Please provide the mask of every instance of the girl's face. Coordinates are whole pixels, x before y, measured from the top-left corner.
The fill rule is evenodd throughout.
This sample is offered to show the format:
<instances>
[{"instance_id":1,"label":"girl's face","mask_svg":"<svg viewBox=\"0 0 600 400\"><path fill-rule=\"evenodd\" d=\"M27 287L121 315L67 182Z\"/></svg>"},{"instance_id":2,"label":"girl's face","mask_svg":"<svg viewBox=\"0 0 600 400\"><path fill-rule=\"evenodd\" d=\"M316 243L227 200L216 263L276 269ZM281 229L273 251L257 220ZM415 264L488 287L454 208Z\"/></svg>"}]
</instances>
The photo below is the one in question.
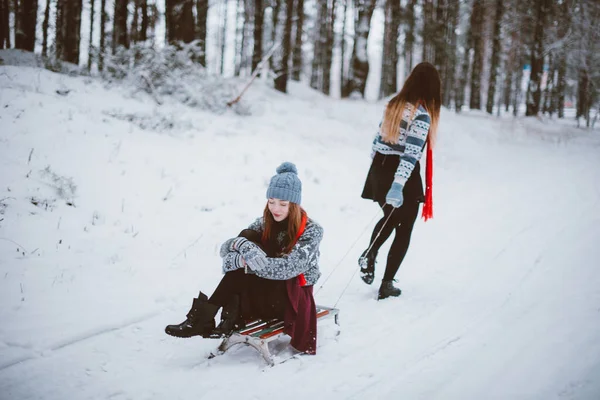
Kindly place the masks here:
<instances>
[{"instance_id":1,"label":"girl's face","mask_svg":"<svg viewBox=\"0 0 600 400\"><path fill-rule=\"evenodd\" d=\"M289 201L282 200L273 198L269 198L268 203L268 207L273 217L276 222L280 222L284 220L288 217L290 208L289 207Z\"/></svg>"}]
</instances>

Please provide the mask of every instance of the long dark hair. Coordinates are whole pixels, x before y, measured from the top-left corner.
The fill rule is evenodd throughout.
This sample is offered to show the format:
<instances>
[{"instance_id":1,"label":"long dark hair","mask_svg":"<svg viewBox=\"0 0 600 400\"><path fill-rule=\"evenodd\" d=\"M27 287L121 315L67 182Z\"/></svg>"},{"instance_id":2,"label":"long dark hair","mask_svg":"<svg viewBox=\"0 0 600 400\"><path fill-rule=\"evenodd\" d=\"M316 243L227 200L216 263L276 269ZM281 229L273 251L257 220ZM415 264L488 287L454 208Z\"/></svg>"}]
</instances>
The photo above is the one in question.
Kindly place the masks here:
<instances>
[{"instance_id":1,"label":"long dark hair","mask_svg":"<svg viewBox=\"0 0 600 400\"><path fill-rule=\"evenodd\" d=\"M382 137L387 143L397 143L399 135L399 127L406 107L409 103L413 106L412 111L411 120L415 113L418 106L421 105L425 108L431 117L431 121L428 138L431 146L435 142L440 113L441 103L441 82L439 74L436 68L431 64L427 62L422 62L415 67L405 82L400 92L394 97L390 101L387 105L381 129Z\"/></svg>"},{"instance_id":2,"label":"long dark hair","mask_svg":"<svg viewBox=\"0 0 600 400\"><path fill-rule=\"evenodd\" d=\"M294 246L298 232L299 232L302 221L302 216L306 213L297 203L289 202L288 227L286 234L285 246L283 250L283 254L289 254ZM273 230L273 226L276 222L273 217L270 211L267 203L264 210L263 215L264 226L263 229L262 242L265 243L274 238L271 238L271 233Z\"/></svg>"}]
</instances>

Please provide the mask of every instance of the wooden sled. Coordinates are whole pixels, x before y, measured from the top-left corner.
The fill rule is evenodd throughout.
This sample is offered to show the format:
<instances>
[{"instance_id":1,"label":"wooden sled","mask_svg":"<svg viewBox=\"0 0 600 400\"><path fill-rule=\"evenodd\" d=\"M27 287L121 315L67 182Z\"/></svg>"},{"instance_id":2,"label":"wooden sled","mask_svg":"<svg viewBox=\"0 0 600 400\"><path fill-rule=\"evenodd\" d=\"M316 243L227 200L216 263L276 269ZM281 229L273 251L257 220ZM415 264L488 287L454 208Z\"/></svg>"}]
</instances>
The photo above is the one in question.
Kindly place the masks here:
<instances>
[{"instance_id":1,"label":"wooden sled","mask_svg":"<svg viewBox=\"0 0 600 400\"><path fill-rule=\"evenodd\" d=\"M223 354L232 347L239 344L244 344L254 348L259 352L267 363L271 366L275 365L275 361L269 349L268 344L284 335L284 321L276 319L266 321L260 320L256 320L249 323L243 328L233 333L222 341L218 348L218 353ZM317 305L317 323L321 320L328 318L333 317L335 324L339 326L339 310L335 308L331 308Z\"/></svg>"}]
</instances>

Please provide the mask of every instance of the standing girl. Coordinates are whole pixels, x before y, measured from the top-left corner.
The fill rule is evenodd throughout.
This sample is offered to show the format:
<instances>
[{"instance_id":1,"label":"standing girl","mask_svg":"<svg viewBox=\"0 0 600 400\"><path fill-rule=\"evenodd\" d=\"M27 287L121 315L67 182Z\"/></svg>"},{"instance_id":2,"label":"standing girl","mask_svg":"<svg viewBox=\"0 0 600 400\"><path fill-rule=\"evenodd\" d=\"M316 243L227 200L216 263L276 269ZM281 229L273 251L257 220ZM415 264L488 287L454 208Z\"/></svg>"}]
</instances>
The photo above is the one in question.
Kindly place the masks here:
<instances>
[{"instance_id":1,"label":"standing girl","mask_svg":"<svg viewBox=\"0 0 600 400\"><path fill-rule=\"evenodd\" d=\"M432 217L431 181L432 175L432 147L435 141L441 106L441 84L438 71L431 63L423 62L416 66L407 79L402 89L387 105L383 119L372 146L372 162L361 197L377 202L383 210L384 216L376 225L371 237L370 246L364 251L359 259L361 277L368 285L374 281L375 262L379 249L395 230L395 236L387 258L387 265L378 295L379 299L401 295L401 290L393 285L394 278L407 252L413 227L417 216L420 203L425 201L423 216L426 220ZM427 162L427 191L424 196L419 162L426 144L428 149Z\"/></svg>"}]
</instances>

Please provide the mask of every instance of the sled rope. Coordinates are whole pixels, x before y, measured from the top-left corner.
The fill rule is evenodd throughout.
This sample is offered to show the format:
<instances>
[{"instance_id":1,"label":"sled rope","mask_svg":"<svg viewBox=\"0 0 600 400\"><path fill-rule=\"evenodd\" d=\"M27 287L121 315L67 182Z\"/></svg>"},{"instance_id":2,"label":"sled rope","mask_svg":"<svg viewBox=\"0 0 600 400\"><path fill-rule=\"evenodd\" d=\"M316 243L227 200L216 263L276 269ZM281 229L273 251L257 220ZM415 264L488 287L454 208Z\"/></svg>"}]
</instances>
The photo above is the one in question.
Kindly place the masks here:
<instances>
[{"instance_id":1,"label":"sled rope","mask_svg":"<svg viewBox=\"0 0 600 400\"><path fill-rule=\"evenodd\" d=\"M333 307L335 308L345 293L353 279L356 273L359 269L355 269L355 270L342 291L340 295L336 301ZM368 253L371 249L375 241L377 240L381 233L383 229L386 225L390 218L393 213L395 209L390 212L390 213L382 226L376 236L371 243L366 253ZM380 208L383 209L383 207ZM362 232L361 235L362 237Z\"/></svg>"},{"instance_id":2,"label":"sled rope","mask_svg":"<svg viewBox=\"0 0 600 400\"><path fill-rule=\"evenodd\" d=\"M315 297L317 295L337 269L349 254L351 250L352 250L369 227L378 216L380 214L376 214L373 218L369 223L363 230L359 235L354 242L333 269L321 284L315 293Z\"/></svg>"}]
</instances>

